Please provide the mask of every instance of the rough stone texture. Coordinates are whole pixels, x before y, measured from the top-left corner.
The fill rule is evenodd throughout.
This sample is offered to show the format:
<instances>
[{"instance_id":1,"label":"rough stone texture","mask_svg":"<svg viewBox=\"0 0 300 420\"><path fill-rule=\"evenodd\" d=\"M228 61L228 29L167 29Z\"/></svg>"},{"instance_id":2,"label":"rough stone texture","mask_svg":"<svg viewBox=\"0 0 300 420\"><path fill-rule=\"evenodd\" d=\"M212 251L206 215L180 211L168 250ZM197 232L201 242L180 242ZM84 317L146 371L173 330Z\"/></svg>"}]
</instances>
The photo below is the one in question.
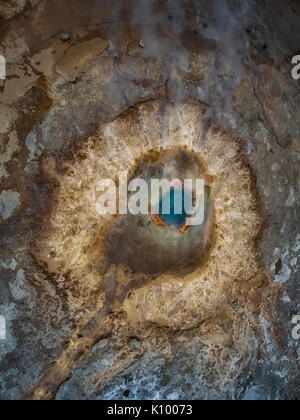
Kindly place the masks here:
<instances>
[{"instance_id":1,"label":"rough stone texture","mask_svg":"<svg viewBox=\"0 0 300 420\"><path fill-rule=\"evenodd\" d=\"M2 219L5 220L9 219L13 214L16 209L19 205L19 193L12 191L3 191L0 196L0 210Z\"/></svg>"},{"instance_id":2,"label":"rough stone texture","mask_svg":"<svg viewBox=\"0 0 300 420\"><path fill-rule=\"evenodd\" d=\"M292 338L292 316L299 314L299 261L300 241L299 218L299 146L300 132L299 83L291 78L291 57L299 51L298 38L300 11L296 1L123 1L39 0L0 2L0 54L7 58L7 80L0 80L0 315L6 317L6 339L0 341L0 399L114 399L281 399L299 398L300 343ZM115 221L99 217L96 211L95 183L102 176L114 178L119 170L133 170L140 157L154 150L184 147L201 155L213 180L212 185L216 213L215 238L208 260L190 274L164 272L155 277L132 271L122 264L109 264L106 258L107 233L113 231ZM60 36L66 32L72 36L65 43Z\"/></svg>"},{"instance_id":3,"label":"rough stone texture","mask_svg":"<svg viewBox=\"0 0 300 420\"><path fill-rule=\"evenodd\" d=\"M95 38L90 40L86 42L79 43L78 45L71 46L66 52L64 56L58 63L56 66L56 72L61 76L68 82L74 82L77 78L80 73L84 72L87 63L98 55L102 54L104 50L108 47L108 42L99 38Z\"/></svg>"}]
</instances>

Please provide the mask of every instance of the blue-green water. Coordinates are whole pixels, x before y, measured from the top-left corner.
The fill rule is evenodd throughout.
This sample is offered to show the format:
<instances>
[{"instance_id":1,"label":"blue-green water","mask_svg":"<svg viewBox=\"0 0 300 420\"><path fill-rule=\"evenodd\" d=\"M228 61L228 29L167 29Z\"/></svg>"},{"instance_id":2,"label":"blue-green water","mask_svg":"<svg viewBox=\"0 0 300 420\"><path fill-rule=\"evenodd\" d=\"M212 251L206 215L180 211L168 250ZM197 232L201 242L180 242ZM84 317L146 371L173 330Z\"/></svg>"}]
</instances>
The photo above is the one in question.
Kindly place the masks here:
<instances>
[{"instance_id":1,"label":"blue-green water","mask_svg":"<svg viewBox=\"0 0 300 420\"><path fill-rule=\"evenodd\" d=\"M168 225L171 225L177 228L182 228L186 223L186 219L190 216L185 211L185 202L190 209L190 203L192 203L192 191L184 190L183 191L175 189L171 189L170 192L166 193L162 198L160 202L159 208L159 212L161 220ZM167 212L163 205L164 201L166 203L170 203L170 212ZM175 206L177 203L177 212L175 212ZM176 214L179 210L181 214ZM182 210L180 207L180 202L182 206Z\"/></svg>"}]
</instances>

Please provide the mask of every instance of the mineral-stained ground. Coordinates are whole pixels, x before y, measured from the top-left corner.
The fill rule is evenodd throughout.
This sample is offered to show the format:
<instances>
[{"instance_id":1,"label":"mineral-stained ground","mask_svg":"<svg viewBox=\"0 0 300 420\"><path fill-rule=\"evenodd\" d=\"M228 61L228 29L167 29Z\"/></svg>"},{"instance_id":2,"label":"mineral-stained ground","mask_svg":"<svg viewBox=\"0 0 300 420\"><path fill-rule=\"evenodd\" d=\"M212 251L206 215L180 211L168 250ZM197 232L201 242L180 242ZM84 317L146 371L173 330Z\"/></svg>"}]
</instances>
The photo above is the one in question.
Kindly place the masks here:
<instances>
[{"instance_id":1,"label":"mineral-stained ground","mask_svg":"<svg viewBox=\"0 0 300 420\"><path fill-rule=\"evenodd\" d=\"M190 0L8 0L0 2L0 53L6 60L6 79L0 80L0 315L6 321L6 338L0 340L0 399L97 399L204 399L255 400L298 399L300 395L300 343L292 334L294 317L300 314L299 274L300 228L299 190L300 182L300 83L292 77L292 58L299 53L300 6L298 0ZM148 216L100 216L97 211L97 181L104 178L117 179L121 171L148 179L171 173L205 179L207 199L204 224L183 234L153 222Z\"/></svg>"}]
</instances>

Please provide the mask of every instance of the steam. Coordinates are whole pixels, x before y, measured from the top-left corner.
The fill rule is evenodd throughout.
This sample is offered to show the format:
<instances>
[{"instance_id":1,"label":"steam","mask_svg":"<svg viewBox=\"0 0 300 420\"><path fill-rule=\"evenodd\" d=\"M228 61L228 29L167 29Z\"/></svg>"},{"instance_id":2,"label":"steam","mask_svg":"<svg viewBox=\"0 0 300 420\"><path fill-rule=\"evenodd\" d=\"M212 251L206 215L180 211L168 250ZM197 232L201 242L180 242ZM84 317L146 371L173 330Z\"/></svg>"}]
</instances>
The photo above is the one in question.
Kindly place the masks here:
<instances>
[{"instance_id":1,"label":"steam","mask_svg":"<svg viewBox=\"0 0 300 420\"><path fill-rule=\"evenodd\" d=\"M233 96L237 85L244 70L244 61L248 59L246 51L248 47L248 38L246 30L250 22L251 13L255 5L255 0L213 0L209 2L202 0L193 0L189 2L182 0L135 0L134 5L133 15L134 25L140 33L140 43L144 50L144 56L163 70L165 87L167 87L167 95L173 102L182 101L188 97L198 98L210 106L211 111L207 118L206 124L209 129L211 119L217 119L222 124L228 124L229 115L232 110ZM206 60L208 56L210 60L207 64L207 71L200 83L188 84L187 80L192 71L191 66L191 57L193 53L200 62ZM115 49L115 40L112 36L111 49Z\"/></svg>"}]
</instances>

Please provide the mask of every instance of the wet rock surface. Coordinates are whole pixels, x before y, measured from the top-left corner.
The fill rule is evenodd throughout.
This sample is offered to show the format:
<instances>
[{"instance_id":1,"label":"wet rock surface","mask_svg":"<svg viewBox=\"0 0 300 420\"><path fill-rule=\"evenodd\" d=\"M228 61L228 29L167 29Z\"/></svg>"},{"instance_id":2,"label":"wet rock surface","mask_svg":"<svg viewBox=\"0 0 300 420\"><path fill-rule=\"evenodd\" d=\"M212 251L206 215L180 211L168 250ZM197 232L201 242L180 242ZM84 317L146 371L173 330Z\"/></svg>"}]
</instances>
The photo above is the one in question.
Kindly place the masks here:
<instances>
[{"instance_id":1,"label":"wet rock surface","mask_svg":"<svg viewBox=\"0 0 300 420\"><path fill-rule=\"evenodd\" d=\"M0 54L7 59L7 80L0 80L0 312L6 321L6 340L0 340L0 399L231 399L255 400L299 398L299 342L292 337L292 318L299 313L299 259L300 241L299 218L299 83L291 77L291 59L298 51L299 8L295 1L274 2L258 0L254 2L126 1L122 2L37 0L0 2ZM133 171L141 157L152 151L183 148L201 155L210 177L215 214L214 235L206 260L189 273L176 271L146 272L118 257L116 249L107 238L115 220L99 217L96 210L95 186L99 177L116 178L120 170ZM129 231L128 252L135 238ZM126 247L126 233L120 245Z\"/></svg>"}]
</instances>

